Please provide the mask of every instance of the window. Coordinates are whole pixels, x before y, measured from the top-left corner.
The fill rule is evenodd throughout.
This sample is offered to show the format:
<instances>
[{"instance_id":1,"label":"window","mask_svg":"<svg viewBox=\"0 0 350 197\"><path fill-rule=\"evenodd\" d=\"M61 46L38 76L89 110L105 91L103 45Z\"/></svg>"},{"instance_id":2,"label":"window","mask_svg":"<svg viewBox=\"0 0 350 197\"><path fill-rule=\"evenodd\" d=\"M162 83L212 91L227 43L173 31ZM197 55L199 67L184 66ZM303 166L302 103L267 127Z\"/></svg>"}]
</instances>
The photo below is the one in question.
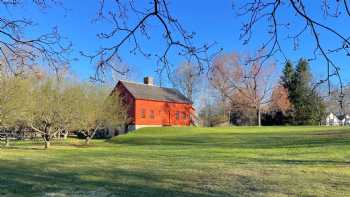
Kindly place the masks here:
<instances>
[{"instance_id":1,"label":"window","mask_svg":"<svg viewBox=\"0 0 350 197\"><path fill-rule=\"evenodd\" d=\"M176 120L179 120L179 111L176 111L175 116Z\"/></svg>"},{"instance_id":2,"label":"window","mask_svg":"<svg viewBox=\"0 0 350 197\"><path fill-rule=\"evenodd\" d=\"M182 119L184 120L188 119L187 118L186 112L182 112Z\"/></svg>"},{"instance_id":3,"label":"window","mask_svg":"<svg viewBox=\"0 0 350 197\"><path fill-rule=\"evenodd\" d=\"M143 109L141 111L141 118L146 118L146 111L147 110Z\"/></svg>"},{"instance_id":4,"label":"window","mask_svg":"<svg viewBox=\"0 0 350 197\"><path fill-rule=\"evenodd\" d=\"M150 119L154 119L155 117L154 111L152 110L150 110L150 117L149 115Z\"/></svg>"}]
</instances>

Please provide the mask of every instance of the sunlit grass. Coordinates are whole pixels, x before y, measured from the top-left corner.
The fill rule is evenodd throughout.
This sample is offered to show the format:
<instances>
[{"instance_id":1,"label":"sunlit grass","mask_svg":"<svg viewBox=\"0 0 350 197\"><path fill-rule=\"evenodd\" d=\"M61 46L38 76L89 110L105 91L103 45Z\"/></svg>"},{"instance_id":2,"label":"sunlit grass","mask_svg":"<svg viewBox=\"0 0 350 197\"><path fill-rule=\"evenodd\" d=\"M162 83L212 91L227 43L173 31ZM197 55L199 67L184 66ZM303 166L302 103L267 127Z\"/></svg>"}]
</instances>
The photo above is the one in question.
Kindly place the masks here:
<instances>
[{"instance_id":1,"label":"sunlit grass","mask_svg":"<svg viewBox=\"0 0 350 197\"><path fill-rule=\"evenodd\" d=\"M120 196L259 196L345 196L350 195L350 128L332 127L268 127L198 128L169 128L146 128L108 140L94 140L91 146L83 146L84 142L77 139L70 139L66 141L54 143L50 150L43 150L41 142L12 142L12 147L0 149L0 196Z\"/></svg>"}]
</instances>

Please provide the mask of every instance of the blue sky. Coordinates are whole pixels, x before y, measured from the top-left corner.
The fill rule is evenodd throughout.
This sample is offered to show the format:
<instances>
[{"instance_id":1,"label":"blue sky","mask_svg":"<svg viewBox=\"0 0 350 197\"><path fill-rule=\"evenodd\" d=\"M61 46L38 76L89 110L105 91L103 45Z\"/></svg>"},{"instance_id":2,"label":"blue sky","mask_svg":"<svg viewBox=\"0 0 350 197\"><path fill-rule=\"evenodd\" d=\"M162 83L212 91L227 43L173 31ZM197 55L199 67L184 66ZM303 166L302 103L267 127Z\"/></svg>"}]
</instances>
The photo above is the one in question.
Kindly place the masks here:
<instances>
[{"instance_id":1,"label":"blue sky","mask_svg":"<svg viewBox=\"0 0 350 197\"><path fill-rule=\"evenodd\" d=\"M110 27L108 23L92 23L92 20L96 17L98 5L98 0L78 0L70 1L66 0L63 4L67 11L59 7L50 8L46 10L39 10L30 6L25 6L18 8L5 11L6 14L15 17L24 17L33 19L37 24L27 35L32 36L49 31L52 27L57 26L62 35L66 37L73 43L73 50L72 57L77 58L77 61L72 62L71 67L74 73L82 79L88 79L94 72L95 66L87 58L80 56L79 51L83 51L89 53L93 53L101 46L107 46L111 44L100 40L95 36L102 31L106 30ZM216 49L223 48L224 52L254 53L257 48L266 34L266 29L263 24L258 25L252 40L248 45L243 45L239 38L242 21L247 18L236 16L232 6L233 1L229 0L213 1L193 1L177 0L171 2L170 6L172 14L177 17L186 29L190 31L195 31L197 36L195 40L197 44L217 42ZM156 63L154 59L148 59L142 56L130 54L127 44L122 51L124 63L130 65L132 74L131 79L141 81L143 76L155 76ZM289 31L284 31L280 33L285 52L288 58L297 61L300 57L307 56L311 56L314 42L311 37L305 36L300 45L300 49L296 51L292 49L292 41L285 39ZM312 9L310 13L326 24L330 21L335 28L349 37L349 32L348 28L345 24L347 19L340 19L335 23L330 20L322 18L319 14L320 9L313 9L317 6L321 6L315 1L307 2ZM350 62L348 57L338 56L336 59L341 66L343 79L347 82L350 81ZM319 60L311 62L312 71L316 78L321 78L325 76L325 63L319 57ZM143 48L161 52L163 44L161 39L152 39L145 42ZM287 9L278 16L282 20L288 20L295 21L294 13L290 13ZM160 28L159 24L151 24L151 36L157 38ZM169 58L176 65L180 64L183 60L175 54ZM328 38L329 35L325 34L321 38L325 44L332 45L334 40ZM278 67L279 72L282 66L282 57L277 54L276 59ZM301 22L295 22L295 27L301 27ZM240 5L243 1L235 1L235 5Z\"/></svg>"}]
</instances>

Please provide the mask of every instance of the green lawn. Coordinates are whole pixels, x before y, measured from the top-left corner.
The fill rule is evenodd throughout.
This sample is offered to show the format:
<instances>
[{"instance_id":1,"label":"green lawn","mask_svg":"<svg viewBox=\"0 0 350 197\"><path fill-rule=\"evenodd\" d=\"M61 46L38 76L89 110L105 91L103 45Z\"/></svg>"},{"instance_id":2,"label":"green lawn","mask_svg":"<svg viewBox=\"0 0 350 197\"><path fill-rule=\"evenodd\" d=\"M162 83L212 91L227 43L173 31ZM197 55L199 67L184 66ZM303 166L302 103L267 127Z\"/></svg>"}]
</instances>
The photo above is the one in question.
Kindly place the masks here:
<instances>
[{"instance_id":1,"label":"green lawn","mask_svg":"<svg viewBox=\"0 0 350 197\"><path fill-rule=\"evenodd\" d=\"M12 148L0 148L0 196L151 196L196 196L200 197L247 196L350 196L350 128L312 127L237 127L235 128L152 128L142 129L132 133L109 140L94 140L90 146L82 146L83 142L76 139L70 139L65 142L53 144L50 150L43 150L42 145L29 142L22 142L12 143Z\"/></svg>"}]
</instances>

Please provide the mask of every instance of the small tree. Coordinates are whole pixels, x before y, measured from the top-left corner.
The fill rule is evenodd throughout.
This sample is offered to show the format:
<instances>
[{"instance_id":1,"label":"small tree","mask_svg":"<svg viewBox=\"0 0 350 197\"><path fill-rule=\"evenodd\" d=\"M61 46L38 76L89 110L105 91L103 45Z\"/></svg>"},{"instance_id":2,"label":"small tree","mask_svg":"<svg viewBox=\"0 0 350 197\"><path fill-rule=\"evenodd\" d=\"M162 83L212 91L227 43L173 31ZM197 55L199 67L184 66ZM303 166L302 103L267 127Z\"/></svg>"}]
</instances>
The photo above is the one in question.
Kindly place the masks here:
<instances>
[{"instance_id":1,"label":"small tree","mask_svg":"<svg viewBox=\"0 0 350 197\"><path fill-rule=\"evenodd\" d=\"M30 104L31 92L30 92L33 79L29 76L15 76L11 74L0 68L0 127L2 131L7 133L4 134L6 138L6 146L9 146L9 142L11 134L16 131L16 128L21 128L23 124L30 112L27 107L31 105Z\"/></svg>"},{"instance_id":2,"label":"small tree","mask_svg":"<svg viewBox=\"0 0 350 197\"><path fill-rule=\"evenodd\" d=\"M30 80L27 80L20 77L6 77L2 76L0 79L0 125L5 127L9 127L14 126L17 121L21 120L21 119L25 112L24 104L26 103L26 96L28 96L28 88L30 88Z\"/></svg>"},{"instance_id":3,"label":"small tree","mask_svg":"<svg viewBox=\"0 0 350 197\"><path fill-rule=\"evenodd\" d=\"M176 69L171 78L171 80L175 87L179 89L186 97L192 101L193 101L194 94L198 88L199 87L200 79L200 69L196 66L190 63L183 63Z\"/></svg>"},{"instance_id":4,"label":"small tree","mask_svg":"<svg viewBox=\"0 0 350 197\"><path fill-rule=\"evenodd\" d=\"M273 90L271 97L270 110L276 112L280 112L285 113L291 110L292 108L292 106L289 100L288 95L288 89L280 85L277 85Z\"/></svg>"},{"instance_id":5,"label":"small tree","mask_svg":"<svg viewBox=\"0 0 350 197\"><path fill-rule=\"evenodd\" d=\"M91 85L87 85L86 94L81 106L81 128L86 140L86 144L90 144L91 140L95 135L98 130L102 129L106 129L123 125L127 122L128 118L127 107L120 96L118 92L114 92L108 96L108 90L104 88Z\"/></svg>"},{"instance_id":6,"label":"small tree","mask_svg":"<svg viewBox=\"0 0 350 197\"><path fill-rule=\"evenodd\" d=\"M49 148L52 140L63 128L62 123L62 117L66 116L65 111L62 107L62 96L60 88L56 82L53 79L49 78L36 84L33 91L31 110L30 108L31 116L27 120L30 127L36 132L41 134L45 144L45 149Z\"/></svg>"},{"instance_id":7,"label":"small tree","mask_svg":"<svg viewBox=\"0 0 350 197\"><path fill-rule=\"evenodd\" d=\"M85 101L85 94L83 85L79 83L64 83L64 90L62 91L61 108L64 115L60 119L62 127L62 133L59 133L64 136L65 140L70 131L79 130L80 126L81 118L81 106Z\"/></svg>"},{"instance_id":8,"label":"small tree","mask_svg":"<svg viewBox=\"0 0 350 197\"><path fill-rule=\"evenodd\" d=\"M276 65L271 63L269 64L264 64L253 57L248 56L246 57L235 54L231 54L229 55L222 55L215 59L210 79L212 84L225 98L229 99L232 105L253 109L255 110L256 114L257 125L261 127L261 113L263 106L270 102L271 86L271 77Z\"/></svg>"}]
</instances>

